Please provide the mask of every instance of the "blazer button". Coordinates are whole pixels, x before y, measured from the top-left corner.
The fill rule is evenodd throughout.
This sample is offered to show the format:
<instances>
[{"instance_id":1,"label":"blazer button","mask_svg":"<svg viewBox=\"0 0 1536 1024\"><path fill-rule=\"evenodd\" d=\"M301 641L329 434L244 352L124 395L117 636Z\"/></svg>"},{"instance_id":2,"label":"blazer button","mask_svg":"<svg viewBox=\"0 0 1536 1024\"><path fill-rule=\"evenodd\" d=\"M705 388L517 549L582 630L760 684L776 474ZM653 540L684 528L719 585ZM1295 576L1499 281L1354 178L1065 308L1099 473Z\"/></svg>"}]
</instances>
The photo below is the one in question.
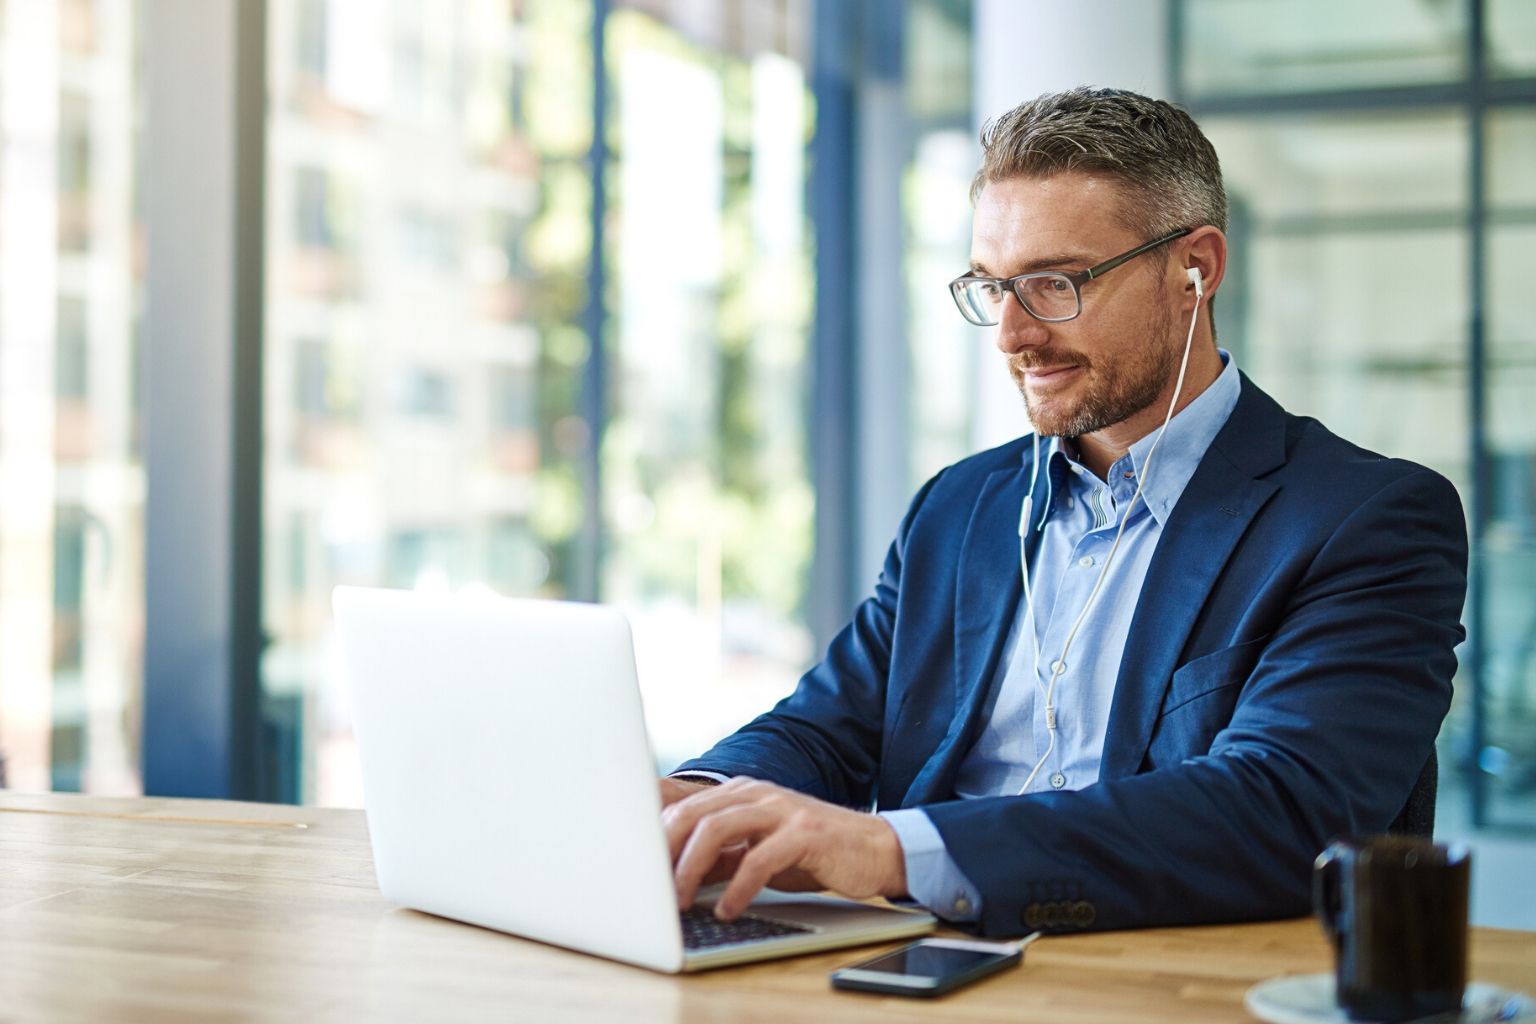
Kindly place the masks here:
<instances>
[{"instance_id":1,"label":"blazer button","mask_svg":"<svg viewBox=\"0 0 1536 1024\"><path fill-rule=\"evenodd\" d=\"M1039 927L1041 923L1040 904L1036 903L1030 903L1026 908L1023 917L1024 923L1029 927L1033 929Z\"/></svg>"},{"instance_id":2,"label":"blazer button","mask_svg":"<svg viewBox=\"0 0 1536 1024\"><path fill-rule=\"evenodd\" d=\"M1083 928L1090 926L1096 918L1096 910L1090 902L1080 901L1073 905L1073 914L1074 924Z\"/></svg>"},{"instance_id":3,"label":"blazer button","mask_svg":"<svg viewBox=\"0 0 1536 1024\"><path fill-rule=\"evenodd\" d=\"M1053 901L1047 901L1041 908L1042 924L1048 928L1055 928L1061 925L1060 903Z\"/></svg>"}]
</instances>

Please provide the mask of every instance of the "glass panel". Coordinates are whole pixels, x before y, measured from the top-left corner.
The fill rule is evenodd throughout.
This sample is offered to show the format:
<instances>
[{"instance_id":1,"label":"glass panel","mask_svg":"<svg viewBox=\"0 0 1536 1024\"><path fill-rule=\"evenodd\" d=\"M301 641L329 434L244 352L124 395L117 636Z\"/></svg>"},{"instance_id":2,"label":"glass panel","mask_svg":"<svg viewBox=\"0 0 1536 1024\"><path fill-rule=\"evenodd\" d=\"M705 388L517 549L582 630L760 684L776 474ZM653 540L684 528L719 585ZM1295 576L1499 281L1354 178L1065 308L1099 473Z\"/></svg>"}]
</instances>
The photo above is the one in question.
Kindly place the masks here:
<instances>
[{"instance_id":1,"label":"glass panel","mask_svg":"<svg viewBox=\"0 0 1536 1024\"><path fill-rule=\"evenodd\" d=\"M1369 449L1426 464L1449 477L1464 494L1469 493L1466 346L1468 249L1463 231L1399 229L1329 231L1326 227L1291 234L1256 232L1244 257L1253 280L1264 282L1249 298L1245 345L1238 364L1292 413L1314 416L1338 434Z\"/></svg>"},{"instance_id":2,"label":"glass panel","mask_svg":"<svg viewBox=\"0 0 1536 1024\"><path fill-rule=\"evenodd\" d=\"M946 283L968 266L971 212L968 189L981 157L972 124L971 5L925 0L907 6L906 49L908 107L913 118L912 152L904 173L903 203L906 226L906 300L911 366L910 398L913 490L940 469L974 451L971 424L978 372L998 372L998 364L978 358L991 346L990 332L979 332L964 323L947 291Z\"/></svg>"},{"instance_id":3,"label":"glass panel","mask_svg":"<svg viewBox=\"0 0 1536 1024\"><path fill-rule=\"evenodd\" d=\"M1536 164L1536 115L1530 107L1493 112L1487 119L1487 201L1496 223L1530 222L1536 206L1536 174L1531 173Z\"/></svg>"},{"instance_id":4,"label":"glass panel","mask_svg":"<svg viewBox=\"0 0 1536 1024\"><path fill-rule=\"evenodd\" d=\"M135 264L133 181L136 4L82 0L41 1L0 6L0 496L0 785L117 794L138 793L143 601L143 470L137 446L134 319L140 273Z\"/></svg>"},{"instance_id":5,"label":"glass panel","mask_svg":"<svg viewBox=\"0 0 1536 1024\"><path fill-rule=\"evenodd\" d=\"M1421 0L1353 0L1347 4L1331 0L1184 0L1185 89L1195 97L1233 94L1298 93L1359 88L1457 82L1465 73L1466 4L1459 3L1426 3Z\"/></svg>"},{"instance_id":6,"label":"glass panel","mask_svg":"<svg viewBox=\"0 0 1536 1024\"><path fill-rule=\"evenodd\" d=\"M1316 416L1341 435L1373 449L1425 462L1465 484L1465 402L1455 389L1464 386L1467 251L1463 230L1466 188L1465 121L1449 113L1306 116L1257 119L1208 119L1203 126L1221 155L1232 205L1230 274L1216 303L1221 341L1236 353L1240 364L1292 411ZM1404 422L1390 397L1406 388L1422 392L1424 413Z\"/></svg>"},{"instance_id":7,"label":"glass panel","mask_svg":"<svg viewBox=\"0 0 1536 1024\"><path fill-rule=\"evenodd\" d=\"M1487 0L1485 29L1488 67L1493 77L1511 77L1536 75L1536 4L1529 0Z\"/></svg>"},{"instance_id":8,"label":"glass panel","mask_svg":"<svg viewBox=\"0 0 1536 1024\"><path fill-rule=\"evenodd\" d=\"M614 181L611 417L603 442L604 515L611 542L603 568L603 597L625 608L632 621L655 753L662 769L698 752L785 694L813 655L804 615L813 508L804 425L808 406L807 351L812 298L810 240L805 207L805 155L812 115L803 51L808 5L746 2L726 5L638 4L617 7L609 20L608 47L615 113L608 128L616 157Z\"/></svg>"},{"instance_id":9,"label":"glass panel","mask_svg":"<svg viewBox=\"0 0 1536 1024\"><path fill-rule=\"evenodd\" d=\"M1350 218L1377 218L1398 223L1431 216L1437 224L1453 225L1466 207L1468 157L1464 118L1458 112L1385 112L1375 115L1288 116L1245 119L1207 119L1202 125L1217 148L1234 208L1273 227L1292 231L1310 219L1320 228Z\"/></svg>"},{"instance_id":10,"label":"glass panel","mask_svg":"<svg viewBox=\"0 0 1536 1024\"><path fill-rule=\"evenodd\" d=\"M1536 406L1536 296L1529 284L1536 275L1536 190L1529 173L1536 150L1536 112L1529 109L1496 113L1489 118L1489 186L1487 428L1490 494L1489 520L1478 564L1485 574L1486 600L1484 698L1488 721L1484 749L1478 752L1478 765L1488 778L1488 816L1493 823L1536 826Z\"/></svg>"},{"instance_id":11,"label":"glass panel","mask_svg":"<svg viewBox=\"0 0 1536 1024\"><path fill-rule=\"evenodd\" d=\"M590 236L590 185L584 164L591 137L590 6L562 0L373 3L369 0L276 0L270 5L268 170L264 621L270 642L263 661L263 705L271 792L282 799L353 805L361 800L347 701L334 656L328 597L338 583L454 590L482 586L504 594L564 596L575 571L583 499L579 467L589 429L576 413L586 342L579 325Z\"/></svg>"}]
</instances>

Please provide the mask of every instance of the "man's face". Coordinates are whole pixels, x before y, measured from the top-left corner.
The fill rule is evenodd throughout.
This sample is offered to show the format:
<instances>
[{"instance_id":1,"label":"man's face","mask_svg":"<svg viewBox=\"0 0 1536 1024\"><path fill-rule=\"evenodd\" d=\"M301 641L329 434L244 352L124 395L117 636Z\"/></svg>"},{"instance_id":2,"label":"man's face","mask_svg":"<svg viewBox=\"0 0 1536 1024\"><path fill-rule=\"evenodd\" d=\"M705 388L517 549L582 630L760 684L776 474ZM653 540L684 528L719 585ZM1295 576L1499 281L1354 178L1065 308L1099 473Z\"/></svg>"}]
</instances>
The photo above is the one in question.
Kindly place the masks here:
<instances>
[{"instance_id":1,"label":"man's face","mask_svg":"<svg viewBox=\"0 0 1536 1024\"><path fill-rule=\"evenodd\" d=\"M1167 398L1177 371L1181 346L1174 323L1173 299L1165 283L1166 251L1158 248L1081 287L1082 314L1064 324L1036 321L1009 295L1003 303L996 345L1007 355L1010 372L1023 395L1031 422L1041 435L1078 437L1124 422ZM1046 178L1015 178L986 184L973 213L972 270L999 279L1039 270L1081 271L1149 240L1135 235L1117 216L1122 200L1109 179L1071 171Z\"/></svg>"}]
</instances>

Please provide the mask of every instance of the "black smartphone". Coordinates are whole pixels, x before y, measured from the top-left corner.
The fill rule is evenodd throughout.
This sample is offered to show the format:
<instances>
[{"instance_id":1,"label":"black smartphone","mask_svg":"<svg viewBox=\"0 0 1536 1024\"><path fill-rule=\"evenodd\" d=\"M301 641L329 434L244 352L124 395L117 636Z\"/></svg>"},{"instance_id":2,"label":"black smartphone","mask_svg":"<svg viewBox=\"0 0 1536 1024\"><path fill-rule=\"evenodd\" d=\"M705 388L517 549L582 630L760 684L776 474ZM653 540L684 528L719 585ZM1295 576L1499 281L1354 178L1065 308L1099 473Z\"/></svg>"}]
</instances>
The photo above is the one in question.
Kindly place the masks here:
<instances>
[{"instance_id":1,"label":"black smartphone","mask_svg":"<svg viewBox=\"0 0 1536 1024\"><path fill-rule=\"evenodd\" d=\"M908 996L929 997L940 995L972 981L1020 962L1023 950L1017 945L944 938L925 938L886 954L831 972L831 983L834 988Z\"/></svg>"}]
</instances>

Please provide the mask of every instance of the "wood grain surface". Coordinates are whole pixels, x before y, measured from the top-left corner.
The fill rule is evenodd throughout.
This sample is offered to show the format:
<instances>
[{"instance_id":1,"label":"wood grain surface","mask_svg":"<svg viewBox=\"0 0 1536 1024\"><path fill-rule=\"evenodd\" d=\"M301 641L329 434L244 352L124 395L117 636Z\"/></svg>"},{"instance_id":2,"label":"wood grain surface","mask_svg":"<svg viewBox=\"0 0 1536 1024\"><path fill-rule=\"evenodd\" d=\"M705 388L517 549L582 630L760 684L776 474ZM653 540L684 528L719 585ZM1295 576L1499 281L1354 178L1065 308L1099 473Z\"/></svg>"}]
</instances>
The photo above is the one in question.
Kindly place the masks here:
<instances>
[{"instance_id":1,"label":"wood grain surface","mask_svg":"<svg viewBox=\"0 0 1536 1024\"><path fill-rule=\"evenodd\" d=\"M828 987L827 972L879 949L844 950L683 977L665 976L389 906L376 890L364 818L359 811L172 799L127 799L0 792L0 1022L299 1020L331 1022L383 1021L895 1022L1188 1022L1249 1020L1241 1001L1249 986L1270 976L1327 970L1331 958L1313 920L1048 937L1028 949L1024 965L935 1002L835 992ZM1536 933L1477 929L1472 943L1473 978L1536 992Z\"/></svg>"}]
</instances>

